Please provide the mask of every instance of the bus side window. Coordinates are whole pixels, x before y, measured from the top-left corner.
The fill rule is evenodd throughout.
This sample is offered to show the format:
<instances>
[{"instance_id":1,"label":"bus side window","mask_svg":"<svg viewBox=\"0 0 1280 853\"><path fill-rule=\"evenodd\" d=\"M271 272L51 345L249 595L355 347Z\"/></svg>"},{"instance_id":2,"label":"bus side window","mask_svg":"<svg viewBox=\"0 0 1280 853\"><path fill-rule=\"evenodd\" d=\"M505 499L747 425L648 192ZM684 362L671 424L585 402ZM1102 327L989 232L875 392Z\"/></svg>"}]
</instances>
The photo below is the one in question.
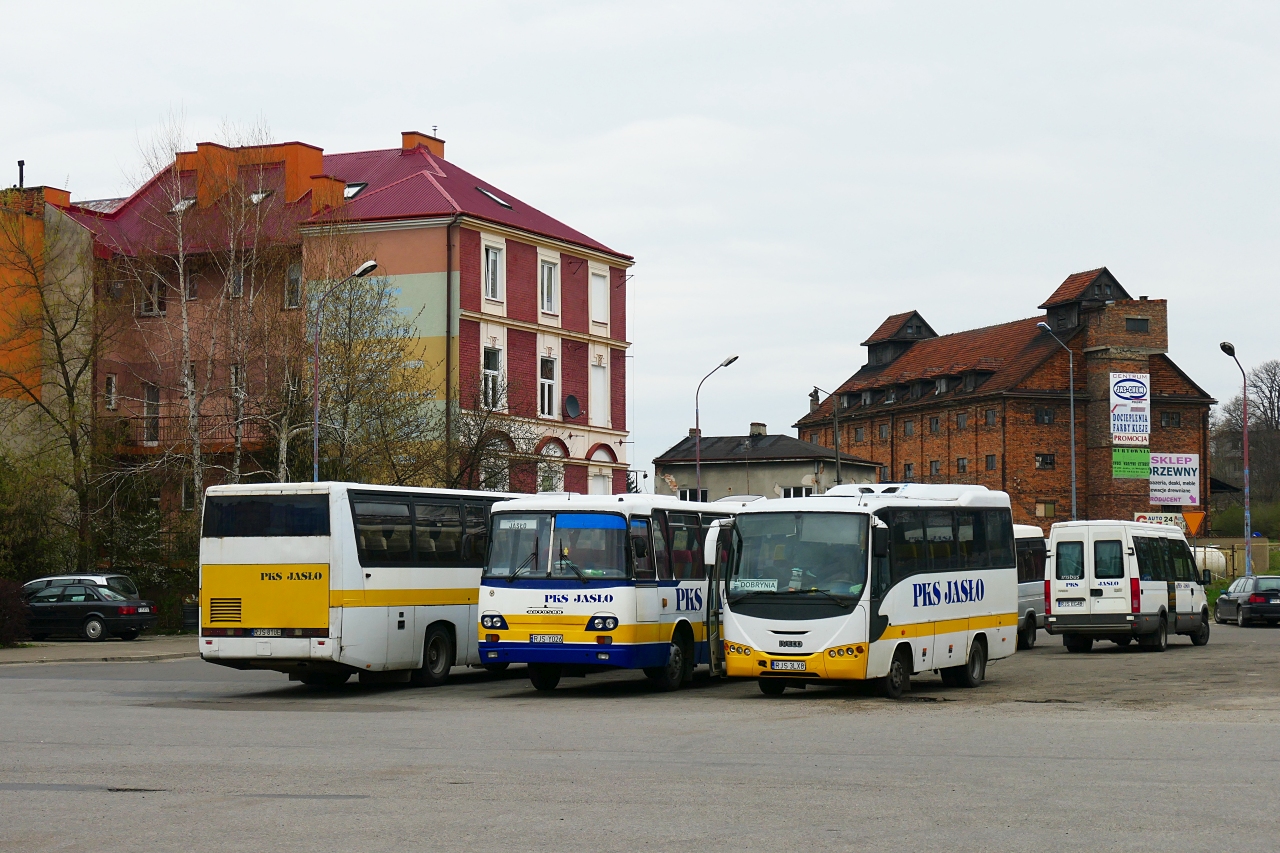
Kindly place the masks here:
<instances>
[{"instance_id":1,"label":"bus side window","mask_svg":"<svg viewBox=\"0 0 1280 853\"><path fill-rule=\"evenodd\" d=\"M928 559L924 537L924 530L921 513L913 511L896 511L891 514L890 529L890 557L892 582L897 583L908 576L928 570Z\"/></svg>"},{"instance_id":2,"label":"bus side window","mask_svg":"<svg viewBox=\"0 0 1280 853\"><path fill-rule=\"evenodd\" d=\"M655 565L658 580L673 580L669 551L664 533L662 520L656 513L652 522L653 561Z\"/></svg>"},{"instance_id":3,"label":"bus side window","mask_svg":"<svg viewBox=\"0 0 1280 853\"><path fill-rule=\"evenodd\" d=\"M1002 568L1016 566L1011 513L1007 510L984 510L983 515L986 521L985 542L987 559L983 563L983 567Z\"/></svg>"},{"instance_id":4,"label":"bus side window","mask_svg":"<svg viewBox=\"0 0 1280 853\"><path fill-rule=\"evenodd\" d=\"M408 503L396 503L376 501L358 501L353 504L354 509L359 560L362 566L393 565L407 565L413 562L412 529Z\"/></svg>"},{"instance_id":5,"label":"bus side window","mask_svg":"<svg viewBox=\"0 0 1280 853\"><path fill-rule=\"evenodd\" d=\"M649 521L642 519L632 519L630 527L634 573L634 578L638 581L653 581L655 577L652 555L648 548L649 538Z\"/></svg>"},{"instance_id":6,"label":"bus side window","mask_svg":"<svg viewBox=\"0 0 1280 853\"><path fill-rule=\"evenodd\" d=\"M1149 539L1145 537L1133 536L1133 542L1138 564L1139 578L1144 581L1159 580L1154 564L1153 558L1149 544Z\"/></svg>"},{"instance_id":7,"label":"bus side window","mask_svg":"<svg viewBox=\"0 0 1280 853\"><path fill-rule=\"evenodd\" d=\"M1193 582L1197 581L1194 561L1189 549L1185 542L1181 540L1171 539L1169 543L1170 551L1174 566L1176 580L1182 582Z\"/></svg>"},{"instance_id":8,"label":"bus side window","mask_svg":"<svg viewBox=\"0 0 1280 853\"><path fill-rule=\"evenodd\" d=\"M953 526L954 514L948 510L935 510L926 513L926 533L931 571L946 571L961 567L957 559L957 551Z\"/></svg>"},{"instance_id":9,"label":"bus side window","mask_svg":"<svg viewBox=\"0 0 1280 853\"><path fill-rule=\"evenodd\" d=\"M702 529L696 515L690 516L672 514L668 518L671 537L671 553L672 573L675 580L692 580L705 578L705 566L702 561L701 542Z\"/></svg>"},{"instance_id":10,"label":"bus side window","mask_svg":"<svg viewBox=\"0 0 1280 853\"><path fill-rule=\"evenodd\" d=\"M415 505L415 537L419 564L457 564L461 550L462 526L460 507L454 502L440 502L428 504L419 503Z\"/></svg>"},{"instance_id":11,"label":"bus side window","mask_svg":"<svg viewBox=\"0 0 1280 853\"><path fill-rule=\"evenodd\" d=\"M1159 537L1149 540L1149 548L1154 557L1154 561L1159 568L1159 573L1154 579L1168 582L1175 580L1174 572L1169 547L1169 540L1163 537Z\"/></svg>"},{"instance_id":12,"label":"bus side window","mask_svg":"<svg viewBox=\"0 0 1280 853\"><path fill-rule=\"evenodd\" d=\"M465 567L481 567L487 555L489 514L491 504L467 503L464 507L464 522L461 563Z\"/></svg>"},{"instance_id":13,"label":"bus side window","mask_svg":"<svg viewBox=\"0 0 1280 853\"><path fill-rule=\"evenodd\" d=\"M1055 560L1056 576L1057 580L1084 580L1084 552L1083 541L1063 541L1058 543Z\"/></svg>"}]
</instances>

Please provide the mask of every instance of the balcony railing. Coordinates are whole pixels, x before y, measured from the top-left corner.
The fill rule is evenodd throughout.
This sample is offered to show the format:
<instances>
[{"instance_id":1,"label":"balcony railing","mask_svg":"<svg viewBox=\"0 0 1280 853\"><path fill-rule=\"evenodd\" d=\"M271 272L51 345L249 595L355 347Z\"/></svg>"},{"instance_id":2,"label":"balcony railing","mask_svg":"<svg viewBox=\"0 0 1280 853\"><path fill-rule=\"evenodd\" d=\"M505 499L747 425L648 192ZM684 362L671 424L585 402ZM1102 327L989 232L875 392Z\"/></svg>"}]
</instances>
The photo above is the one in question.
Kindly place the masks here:
<instances>
[{"instance_id":1,"label":"balcony railing","mask_svg":"<svg viewBox=\"0 0 1280 853\"><path fill-rule=\"evenodd\" d=\"M188 419L186 415L149 415L121 417L121 442L124 446L134 448L164 448L189 445L191 438ZM228 415L203 415L199 422L199 433L202 444L207 444L210 449L234 445L236 429L235 419ZM268 440L269 432L260 421L244 421L241 425L242 442L246 446L260 446Z\"/></svg>"}]
</instances>

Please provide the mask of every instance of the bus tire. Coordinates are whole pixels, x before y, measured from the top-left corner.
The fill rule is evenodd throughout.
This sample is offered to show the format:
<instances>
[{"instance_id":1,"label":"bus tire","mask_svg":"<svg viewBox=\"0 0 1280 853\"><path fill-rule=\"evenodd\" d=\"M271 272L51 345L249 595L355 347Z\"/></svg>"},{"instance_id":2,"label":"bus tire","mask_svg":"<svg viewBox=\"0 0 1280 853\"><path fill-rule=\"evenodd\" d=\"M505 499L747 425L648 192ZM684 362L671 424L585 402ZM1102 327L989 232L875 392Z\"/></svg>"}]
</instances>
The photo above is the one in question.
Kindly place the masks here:
<instances>
[{"instance_id":1,"label":"bus tire","mask_svg":"<svg viewBox=\"0 0 1280 853\"><path fill-rule=\"evenodd\" d=\"M411 672L410 683L416 686L432 687L444 684L448 679L454 660L453 638L443 625L437 624L428 627L424 640L423 666Z\"/></svg>"},{"instance_id":2,"label":"bus tire","mask_svg":"<svg viewBox=\"0 0 1280 853\"><path fill-rule=\"evenodd\" d=\"M957 678L958 686L971 689L980 686L985 678L985 671L987 660L987 651L984 637L978 635L972 642L968 658L965 665L958 667Z\"/></svg>"},{"instance_id":3,"label":"bus tire","mask_svg":"<svg viewBox=\"0 0 1280 853\"><path fill-rule=\"evenodd\" d=\"M692 663L691 651L682 631L677 631L670 644L668 660L665 666L645 669L646 675L657 689L664 692L677 690L687 680L691 677Z\"/></svg>"},{"instance_id":4,"label":"bus tire","mask_svg":"<svg viewBox=\"0 0 1280 853\"><path fill-rule=\"evenodd\" d=\"M910 691L911 665L911 656L906 646L898 648L895 652L887 674L879 680L880 691L885 698L896 700L902 697L906 693Z\"/></svg>"},{"instance_id":5,"label":"bus tire","mask_svg":"<svg viewBox=\"0 0 1280 853\"><path fill-rule=\"evenodd\" d=\"M299 681L305 686L328 689L335 689L345 684L350 677L350 673L319 672L306 674L299 677Z\"/></svg>"},{"instance_id":6,"label":"bus tire","mask_svg":"<svg viewBox=\"0 0 1280 853\"><path fill-rule=\"evenodd\" d=\"M1149 634L1144 635L1139 638L1139 644L1148 651L1157 652L1162 652L1166 650L1168 646L1168 640L1167 623L1166 618L1162 615L1159 621L1156 631Z\"/></svg>"},{"instance_id":7,"label":"bus tire","mask_svg":"<svg viewBox=\"0 0 1280 853\"><path fill-rule=\"evenodd\" d=\"M1202 611L1200 624L1197 628L1190 636L1192 643L1197 646L1202 646L1207 645L1210 635L1210 628L1207 610Z\"/></svg>"},{"instance_id":8,"label":"bus tire","mask_svg":"<svg viewBox=\"0 0 1280 853\"><path fill-rule=\"evenodd\" d=\"M759 688L762 693L768 696L781 696L784 692L787 685L785 679L781 678L758 678L758 684Z\"/></svg>"},{"instance_id":9,"label":"bus tire","mask_svg":"<svg viewBox=\"0 0 1280 853\"><path fill-rule=\"evenodd\" d=\"M559 665L542 663L530 663L528 666L530 682L535 689L541 692L549 692L554 690L558 684L561 677L561 669Z\"/></svg>"},{"instance_id":10,"label":"bus tire","mask_svg":"<svg viewBox=\"0 0 1280 853\"><path fill-rule=\"evenodd\" d=\"M490 673L501 673L508 669L509 665L509 662L500 662L496 663L483 664L483 668Z\"/></svg>"}]
</instances>

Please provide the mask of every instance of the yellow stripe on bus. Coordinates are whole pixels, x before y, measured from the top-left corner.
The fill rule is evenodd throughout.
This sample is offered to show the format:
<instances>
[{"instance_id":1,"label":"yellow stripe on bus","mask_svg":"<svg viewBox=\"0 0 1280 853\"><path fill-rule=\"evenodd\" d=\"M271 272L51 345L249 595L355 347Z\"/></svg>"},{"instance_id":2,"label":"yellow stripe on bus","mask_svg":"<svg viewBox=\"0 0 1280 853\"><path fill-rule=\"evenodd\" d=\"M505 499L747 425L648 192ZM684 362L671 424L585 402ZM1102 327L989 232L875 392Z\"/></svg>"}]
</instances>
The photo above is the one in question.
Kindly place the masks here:
<instances>
[{"instance_id":1,"label":"yellow stripe on bus","mask_svg":"<svg viewBox=\"0 0 1280 853\"><path fill-rule=\"evenodd\" d=\"M474 588L456 588L452 589L384 589L362 590L331 590L330 595L330 607L373 607L396 606L437 605L469 605L478 603L478 590Z\"/></svg>"},{"instance_id":2,"label":"yellow stripe on bus","mask_svg":"<svg viewBox=\"0 0 1280 853\"><path fill-rule=\"evenodd\" d=\"M890 625L881 636L880 641L886 640L908 638L1012 626L1016 626L1018 618L1016 613L993 615L899 625Z\"/></svg>"}]
</instances>

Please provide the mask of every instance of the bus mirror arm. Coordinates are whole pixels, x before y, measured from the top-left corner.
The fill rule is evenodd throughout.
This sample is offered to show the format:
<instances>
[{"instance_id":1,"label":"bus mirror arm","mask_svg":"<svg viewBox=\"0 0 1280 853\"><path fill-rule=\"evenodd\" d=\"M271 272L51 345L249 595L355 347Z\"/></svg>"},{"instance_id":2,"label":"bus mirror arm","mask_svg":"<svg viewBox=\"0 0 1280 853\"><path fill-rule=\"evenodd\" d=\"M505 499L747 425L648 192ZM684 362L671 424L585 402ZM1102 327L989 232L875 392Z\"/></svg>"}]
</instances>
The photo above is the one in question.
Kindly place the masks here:
<instances>
[{"instance_id":1,"label":"bus mirror arm","mask_svg":"<svg viewBox=\"0 0 1280 853\"><path fill-rule=\"evenodd\" d=\"M873 527L872 532L872 552L874 557L880 558L887 557L889 552L888 529L879 527Z\"/></svg>"}]
</instances>

